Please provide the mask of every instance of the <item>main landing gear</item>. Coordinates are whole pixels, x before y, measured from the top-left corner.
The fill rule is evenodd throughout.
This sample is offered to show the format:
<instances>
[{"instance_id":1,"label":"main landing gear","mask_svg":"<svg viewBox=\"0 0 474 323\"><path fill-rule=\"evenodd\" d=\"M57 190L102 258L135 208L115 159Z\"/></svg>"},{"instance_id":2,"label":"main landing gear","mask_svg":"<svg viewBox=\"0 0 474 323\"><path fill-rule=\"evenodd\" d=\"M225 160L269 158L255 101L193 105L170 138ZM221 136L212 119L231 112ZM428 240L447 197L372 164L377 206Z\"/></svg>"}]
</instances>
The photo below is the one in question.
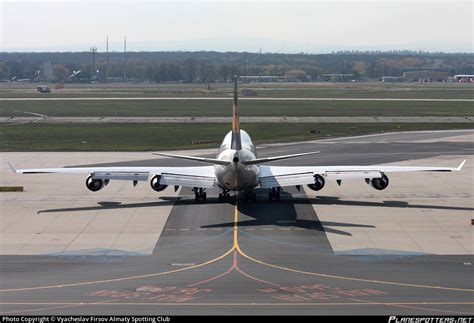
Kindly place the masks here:
<instances>
[{"instance_id":1,"label":"main landing gear","mask_svg":"<svg viewBox=\"0 0 474 323\"><path fill-rule=\"evenodd\" d=\"M236 195L236 198L238 198L240 202L256 202L257 198L256 194L254 190L248 190ZM231 197L229 193L229 190L223 190L223 192L219 194L219 201L222 202L229 202Z\"/></svg>"},{"instance_id":2,"label":"main landing gear","mask_svg":"<svg viewBox=\"0 0 474 323\"><path fill-rule=\"evenodd\" d=\"M193 189L195 196L195 200L196 202L200 200L202 200L204 203L207 199L207 195L203 188L199 188L195 187Z\"/></svg>"},{"instance_id":3,"label":"main landing gear","mask_svg":"<svg viewBox=\"0 0 474 323\"><path fill-rule=\"evenodd\" d=\"M246 201L250 202L255 203L257 199L255 191L251 190L244 192L244 197Z\"/></svg>"},{"instance_id":4,"label":"main landing gear","mask_svg":"<svg viewBox=\"0 0 474 323\"><path fill-rule=\"evenodd\" d=\"M221 193L219 193L219 202L227 202L231 199L230 198L229 190L223 190L223 192Z\"/></svg>"},{"instance_id":5,"label":"main landing gear","mask_svg":"<svg viewBox=\"0 0 474 323\"><path fill-rule=\"evenodd\" d=\"M269 194L269 199L270 201L274 200L279 201L280 199L280 194L281 188L279 187L274 187L270 189Z\"/></svg>"}]
</instances>

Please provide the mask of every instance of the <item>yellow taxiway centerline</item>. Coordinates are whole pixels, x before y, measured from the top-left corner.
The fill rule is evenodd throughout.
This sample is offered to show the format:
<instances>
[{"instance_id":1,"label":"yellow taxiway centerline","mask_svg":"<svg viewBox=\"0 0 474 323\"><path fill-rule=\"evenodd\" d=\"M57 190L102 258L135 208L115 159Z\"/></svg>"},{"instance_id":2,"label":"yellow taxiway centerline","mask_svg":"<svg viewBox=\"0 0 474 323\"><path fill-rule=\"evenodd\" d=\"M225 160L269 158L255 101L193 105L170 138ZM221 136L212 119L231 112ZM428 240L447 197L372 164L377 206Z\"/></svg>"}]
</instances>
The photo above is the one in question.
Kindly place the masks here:
<instances>
[{"instance_id":1,"label":"yellow taxiway centerline","mask_svg":"<svg viewBox=\"0 0 474 323\"><path fill-rule=\"evenodd\" d=\"M239 214L238 207L238 195L237 193L234 209L233 246L223 254L215 258L199 264L173 270L155 273L118 278L103 280L89 281L74 283L42 286L21 288L6 289L0 290L0 293L38 290L47 289L81 286L123 281L139 279L159 276L186 271L208 265L224 258L235 250L244 257L254 262L264 266L295 273L334 279L354 281L368 283L390 285L406 287L432 289L465 292L474 292L474 290L470 289L454 288L438 286L424 285L385 281L365 279L343 276L332 275L321 273L311 272L285 267L267 263L257 259L253 258L245 253L240 247L238 240L238 218ZM418 304L428 304L424 302ZM381 304L385 303L377 303Z\"/></svg>"},{"instance_id":2,"label":"yellow taxiway centerline","mask_svg":"<svg viewBox=\"0 0 474 323\"><path fill-rule=\"evenodd\" d=\"M332 275L321 273L310 272L276 265L267 263L249 256L244 252L243 252L238 243L238 204L236 203L234 210L234 247L238 252L242 256L256 263L269 267L290 272L301 274L321 277L335 279L354 281L367 283L371 283L407 287L420 288L431 289L444 290L465 292L469 292L473 293L474 290L470 289L456 288L437 286L428 285L424 285L405 283L387 281L364 279L352 277Z\"/></svg>"}]
</instances>

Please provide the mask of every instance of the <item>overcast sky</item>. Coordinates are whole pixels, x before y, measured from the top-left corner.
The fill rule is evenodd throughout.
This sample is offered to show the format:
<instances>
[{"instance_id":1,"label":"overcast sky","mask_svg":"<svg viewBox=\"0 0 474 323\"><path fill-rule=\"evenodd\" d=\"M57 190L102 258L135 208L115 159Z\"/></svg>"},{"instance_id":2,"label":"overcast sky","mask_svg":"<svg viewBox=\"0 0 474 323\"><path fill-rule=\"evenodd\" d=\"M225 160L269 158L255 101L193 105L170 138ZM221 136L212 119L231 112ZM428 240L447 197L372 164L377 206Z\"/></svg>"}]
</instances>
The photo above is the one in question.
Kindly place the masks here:
<instances>
[{"instance_id":1,"label":"overcast sky","mask_svg":"<svg viewBox=\"0 0 474 323\"><path fill-rule=\"evenodd\" d=\"M122 50L123 39L126 34L129 50L226 50L277 52L323 52L342 49L404 49L452 52L456 51L473 52L473 1L378 1L304 1L300 2L252 1L121 1L16 1L0 0L1 27L0 51L23 50L47 50L62 51L88 50L93 44L101 51L105 51L105 38L109 36L111 50Z\"/></svg>"}]
</instances>

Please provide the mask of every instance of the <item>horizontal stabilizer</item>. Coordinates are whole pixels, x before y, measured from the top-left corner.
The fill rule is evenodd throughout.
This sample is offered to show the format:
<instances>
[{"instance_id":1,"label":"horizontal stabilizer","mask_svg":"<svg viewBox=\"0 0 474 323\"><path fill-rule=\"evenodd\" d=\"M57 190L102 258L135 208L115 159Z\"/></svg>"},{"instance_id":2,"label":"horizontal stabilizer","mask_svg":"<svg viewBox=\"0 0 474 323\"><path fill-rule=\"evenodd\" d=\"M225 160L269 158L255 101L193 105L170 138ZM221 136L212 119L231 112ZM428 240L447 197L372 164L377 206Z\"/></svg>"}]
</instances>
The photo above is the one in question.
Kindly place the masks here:
<instances>
[{"instance_id":1,"label":"horizontal stabilizer","mask_svg":"<svg viewBox=\"0 0 474 323\"><path fill-rule=\"evenodd\" d=\"M295 154L278 156L263 158L259 158L247 161L246 161L241 162L245 165L252 165L264 163L279 160L293 158L304 156L312 155L320 153L319 151L314 151L316 152L311 152Z\"/></svg>"},{"instance_id":2,"label":"horizontal stabilizer","mask_svg":"<svg viewBox=\"0 0 474 323\"><path fill-rule=\"evenodd\" d=\"M201 162L214 164L223 165L229 165L230 163L231 162L212 158L208 158L189 156L179 155L164 153L154 153L152 154L162 156L169 157L183 159Z\"/></svg>"}]
</instances>

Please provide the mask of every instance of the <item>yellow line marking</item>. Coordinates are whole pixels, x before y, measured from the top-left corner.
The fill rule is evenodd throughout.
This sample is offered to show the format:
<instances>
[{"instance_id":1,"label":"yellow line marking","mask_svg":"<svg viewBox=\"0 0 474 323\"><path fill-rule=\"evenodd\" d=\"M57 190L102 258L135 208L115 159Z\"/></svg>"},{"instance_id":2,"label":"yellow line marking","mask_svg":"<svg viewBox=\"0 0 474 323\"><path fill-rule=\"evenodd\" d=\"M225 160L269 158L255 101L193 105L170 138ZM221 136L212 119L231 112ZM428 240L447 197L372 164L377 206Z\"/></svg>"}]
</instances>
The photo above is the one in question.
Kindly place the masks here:
<instances>
[{"instance_id":1,"label":"yellow line marking","mask_svg":"<svg viewBox=\"0 0 474 323\"><path fill-rule=\"evenodd\" d=\"M232 250L233 249L239 251L240 248L238 244L238 212L239 214L238 207L238 192L236 195L236 203L234 209L234 241Z\"/></svg>"},{"instance_id":2,"label":"yellow line marking","mask_svg":"<svg viewBox=\"0 0 474 323\"><path fill-rule=\"evenodd\" d=\"M437 286L422 285L403 283L384 281L364 279L349 277L324 274L304 271L266 263L257 259L251 257L242 251L238 242L238 192L236 198L236 203L234 209L234 236L233 246L225 253L215 258L199 264L187 267L162 272L140 275L111 279L64 284L40 286L23 288L7 289L0 290L0 292L10 292L27 291L48 289L81 286L90 285L131 280L160 276L190 270L208 265L224 258L235 250L244 257L256 263L269 267L291 272L328 278L373 283L399 286L456 291L469 292L474 292L474 290L469 289L453 288ZM405 304L409 305L424 304L474 304L474 302L452 302L432 303L422 302L420 303L371 303L368 305L376 305ZM9 305L17 304L15 305L65 304L72 304L70 303L0 303L1 304ZM228 305L240 305L240 303L212 303L217 306L221 304ZM159 305L160 303L129 303L132 304L142 304ZM320 305L322 304L331 305L331 303L306 303L313 305ZM105 305L102 303L83 303L91 305ZM361 303L343 303L347 305L361 305ZM287 303L293 305L303 305L303 303ZM274 305L282 303L268 303L267 305ZM173 303L161 303L167 305L174 305ZM211 303L205 303L201 305L211 305ZM108 303L107 304L115 305L115 303ZM192 303L191 305L197 305L197 303ZM116 303L117 304L128 304L126 303ZM334 303L335 305L342 303ZM182 303L176 305L183 305ZM250 305L241 303L243 305Z\"/></svg>"},{"instance_id":3,"label":"yellow line marking","mask_svg":"<svg viewBox=\"0 0 474 323\"><path fill-rule=\"evenodd\" d=\"M165 275L184 271L201 267L208 265L226 257L229 254L234 251L234 246L226 252L220 256L202 263L195 265L163 272L154 273L134 276L103 280L81 282L75 283L42 286L25 288L7 289L0 290L0 292L11 292L26 291L48 289L68 287L82 286L113 282L118 282L145 278Z\"/></svg>"},{"instance_id":4,"label":"yellow line marking","mask_svg":"<svg viewBox=\"0 0 474 323\"><path fill-rule=\"evenodd\" d=\"M282 270L290 272L308 275L321 277L335 279L354 281L379 284L418 288L433 289L454 291L469 292L474 292L472 289L454 288L447 287L413 284L396 282L366 279L351 277L332 275L327 274L304 271L276 265L267 263L249 256L244 252L243 252L238 243L237 237L238 227L238 207L237 202L235 206L234 217L234 247L240 255L254 262L265 266Z\"/></svg>"},{"instance_id":5,"label":"yellow line marking","mask_svg":"<svg viewBox=\"0 0 474 323\"><path fill-rule=\"evenodd\" d=\"M235 246L238 245L237 240L237 229L238 211L236 210L235 218L234 231L234 244L232 248L231 248L223 254L215 258L199 264L186 267L163 272L154 273L141 275L124 277L120 278L101 280L80 282L76 283L69 283L63 284L32 287L19 288L5 289L0 290L0 293L38 290L58 288L68 287L72 287L90 285L106 283L113 282L117 282L160 276L169 274L176 273L201 267L208 265L224 258L235 250ZM190 230L188 229L178 229L181 230Z\"/></svg>"},{"instance_id":6,"label":"yellow line marking","mask_svg":"<svg viewBox=\"0 0 474 323\"><path fill-rule=\"evenodd\" d=\"M126 305L149 306L228 306L349 306L347 305L354 306L389 305L474 305L474 302L372 302L368 303L354 302L333 302L311 303L164 303L142 302L114 302L116 303L109 302L105 303L97 302L83 302L81 303L67 302L0 302L0 305L80 305L116 305L121 306Z\"/></svg>"}]
</instances>

